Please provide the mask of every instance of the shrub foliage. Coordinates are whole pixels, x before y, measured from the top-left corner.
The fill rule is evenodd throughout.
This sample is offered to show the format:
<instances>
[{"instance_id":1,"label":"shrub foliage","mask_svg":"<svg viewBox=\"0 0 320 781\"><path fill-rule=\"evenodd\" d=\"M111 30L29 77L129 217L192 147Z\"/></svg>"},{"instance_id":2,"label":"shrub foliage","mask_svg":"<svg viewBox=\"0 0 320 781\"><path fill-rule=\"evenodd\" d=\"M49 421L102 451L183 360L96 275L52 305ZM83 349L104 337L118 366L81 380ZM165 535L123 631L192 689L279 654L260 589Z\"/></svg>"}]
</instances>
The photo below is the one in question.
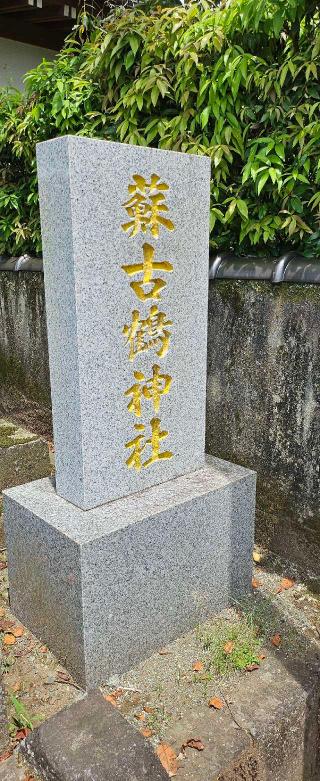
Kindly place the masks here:
<instances>
[{"instance_id":1,"label":"shrub foliage","mask_svg":"<svg viewBox=\"0 0 320 781\"><path fill-rule=\"evenodd\" d=\"M26 96L15 93L0 92L0 252L17 253L41 250L35 156L35 143L62 134L78 134L199 154L210 155L212 162L211 241L218 250L259 251L279 252L290 245L310 254L320 249L319 211L320 205L319 121L320 89L318 78L320 66L320 3L316 0L227 0L214 5L202 0L183 6L167 7L148 5L117 9L104 21L92 20L83 15L76 29L54 61L44 62L26 76Z\"/></svg>"}]
</instances>

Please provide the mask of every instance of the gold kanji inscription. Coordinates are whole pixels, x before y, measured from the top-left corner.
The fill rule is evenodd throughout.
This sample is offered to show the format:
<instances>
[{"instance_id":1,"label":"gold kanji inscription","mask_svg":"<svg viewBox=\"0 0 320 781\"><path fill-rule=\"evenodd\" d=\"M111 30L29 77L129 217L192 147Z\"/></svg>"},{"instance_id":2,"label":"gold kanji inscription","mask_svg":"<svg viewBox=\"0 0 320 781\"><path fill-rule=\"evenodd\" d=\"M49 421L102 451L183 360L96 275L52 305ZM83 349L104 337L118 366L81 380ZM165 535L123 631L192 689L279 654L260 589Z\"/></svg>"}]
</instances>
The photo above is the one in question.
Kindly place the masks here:
<instances>
[{"instance_id":1,"label":"gold kanji inscription","mask_svg":"<svg viewBox=\"0 0 320 781\"><path fill-rule=\"evenodd\" d=\"M172 380L170 375L160 373L160 367L156 364L152 368L153 373L151 378L146 380L145 376L142 372L134 371L134 377L136 381L124 394L128 398L132 397L128 405L129 411L134 413L137 417L141 417L141 403L143 398L152 400L154 411L159 413L161 397L169 392L171 386Z\"/></svg>"},{"instance_id":2,"label":"gold kanji inscription","mask_svg":"<svg viewBox=\"0 0 320 781\"><path fill-rule=\"evenodd\" d=\"M131 281L130 285L139 299L143 301L150 299L159 299L161 291L167 283L160 278L152 278L153 270L159 270L168 273L173 272L173 267L171 263L167 261L154 261L155 249L149 243L144 243L142 247L143 253L143 262L124 265L121 268L130 276L140 273L144 274L142 280ZM151 289L147 290L144 289L151 285Z\"/></svg>"},{"instance_id":3,"label":"gold kanji inscription","mask_svg":"<svg viewBox=\"0 0 320 781\"><path fill-rule=\"evenodd\" d=\"M138 354L152 348L155 349L156 353L159 357L163 357L167 352L169 348L171 334L169 329L173 323L164 312L160 312L157 305L153 305L150 309L148 317L142 320L138 310L132 311L132 324L123 326L123 332L127 344L129 344L129 360L133 361Z\"/></svg>"},{"instance_id":4,"label":"gold kanji inscription","mask_svg":"<svg viewBox=\"0 0 320 781\"><path fill-rule=\"evenodd\" d=\"M126 461L128 468L135 468L138 472L142 468L146 468L155 462L172 458L173 454L171 451L164 451L160 452L161 441L168 436L168 432L164 430L161 431L161 423L159 418L155 417L150 421L151 429L151 435L149 439L144 440L145 424L135 424L134 428L138 432L136 436L125 445L126 448L132 448L133 452ZM147 461L143 462L142 457L147 446L151 446L151 456Z\"/></svg>"},{"instance_id":5,"label":"gold kanji inscription","mask_svg":"<svg viewBox=\"0 0 320 781\"><path fill-rule=\"evenodd\" d=\"M164 215L168 212L168 207L165 202L165 192L169 190L169 185L161 181L160 177L156 174L152 174L149 183L142 175L136 174L133 177L134 184L128 185L129 198L123 205L126 210L130 220L122 225L123 230L132 237L141 232L146 233L149 231L153 237L158 238L160 225L168 230L172 231L175 227L174 223Z\"/></svg>"}]
</instances>

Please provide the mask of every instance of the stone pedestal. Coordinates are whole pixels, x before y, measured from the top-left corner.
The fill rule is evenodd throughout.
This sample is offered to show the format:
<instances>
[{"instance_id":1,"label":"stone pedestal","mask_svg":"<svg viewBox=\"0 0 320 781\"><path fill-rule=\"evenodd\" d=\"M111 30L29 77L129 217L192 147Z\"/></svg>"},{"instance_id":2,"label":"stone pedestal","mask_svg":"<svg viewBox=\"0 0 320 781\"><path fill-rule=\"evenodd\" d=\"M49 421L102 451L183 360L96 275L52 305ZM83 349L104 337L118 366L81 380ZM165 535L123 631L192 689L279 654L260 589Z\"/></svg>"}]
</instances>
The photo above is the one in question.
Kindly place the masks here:
<instances>
[{"instance_id":1,"label":"stone pedestal","mask_svg":"<svg viewBox=\"0 0 320 781\"><path fill-rule=\"evenodd\" d=\"M251 581L255 487L255 476L253 472L207 456L205 466L199 470L85 512L57 494L49 478L7 490L4 495L6 532L10 575L10 594L11 608L18 618L55 652L81 685L91 687L115 673L121 673L225 606L248 589Z\"/></svg>"}]
</instances>

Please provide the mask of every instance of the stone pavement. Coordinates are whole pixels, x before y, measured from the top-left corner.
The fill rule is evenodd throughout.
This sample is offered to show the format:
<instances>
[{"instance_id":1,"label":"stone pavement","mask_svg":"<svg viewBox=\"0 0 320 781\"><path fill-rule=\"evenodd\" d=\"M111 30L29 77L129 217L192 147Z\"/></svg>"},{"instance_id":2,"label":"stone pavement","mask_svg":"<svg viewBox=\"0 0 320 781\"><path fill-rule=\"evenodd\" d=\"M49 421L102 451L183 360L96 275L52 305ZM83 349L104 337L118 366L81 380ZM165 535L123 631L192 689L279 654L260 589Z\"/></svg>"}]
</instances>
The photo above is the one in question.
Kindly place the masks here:
<instances>
[{"instance_id":1,"label":"stone pavement","mask_svg":"<svg viewBox=\"0 0 320 781\"><path fill-rule=\"evenodd\" d=\"M17 756L13 755L8 759L0 763L0 781L28 781L32 778L26 769L26 766L21 764L21 760L19 761Z\"/></svg>"}]
</instances>

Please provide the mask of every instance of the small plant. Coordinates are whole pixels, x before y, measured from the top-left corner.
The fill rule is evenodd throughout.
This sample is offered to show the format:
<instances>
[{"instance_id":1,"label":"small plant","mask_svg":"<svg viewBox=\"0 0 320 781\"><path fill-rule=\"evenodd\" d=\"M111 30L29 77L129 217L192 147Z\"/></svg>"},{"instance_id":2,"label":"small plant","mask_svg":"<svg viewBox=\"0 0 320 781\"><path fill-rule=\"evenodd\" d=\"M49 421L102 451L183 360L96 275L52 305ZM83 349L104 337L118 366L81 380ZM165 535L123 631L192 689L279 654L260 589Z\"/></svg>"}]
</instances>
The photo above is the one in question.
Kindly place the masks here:
<instances>
[{"instance_id":1,"label":"small plant","mask_svg":"<svg viewBox=\"0 0 320 781\"><path fill-rule=\"evenodd\" d=\"M164 728L167 725L169 718L168 714L167 714L163 705L155 708L153 713L148 717L148 721L147 726L157 735L161 735Z\"/></svg>"},{"instance_id":2,"label":"small plant","mask_svg":"<svg viewBox=\"0 0 320 781\"><path fill-rule=\"evenodd\" d=\"M261 648L263 637L258 635L256 627L247 618L243 616L232 622L223 619L215 622L210 630L203 634L200 638L204 648L209 653L209 662L208 667L214 672L220 675L225 675L237 670L242 670L253 664L259 663L259 652Z\"/></svg>"},{"instance_id":3,"label":"small plant","mask_svg":"<svg viewBox=\"0 0 320 781\"><path fill-rule=\"evenodd\" d=\"M24 729L32 730L35 721L39 721L39 717L34 717L33 721L27 710L25 706L15 695L11 694L10 699L14 711L11 722L9 724L9 731L10 735L15 735L18 730L26 730Z\"/></svg>"}]
</instances>

